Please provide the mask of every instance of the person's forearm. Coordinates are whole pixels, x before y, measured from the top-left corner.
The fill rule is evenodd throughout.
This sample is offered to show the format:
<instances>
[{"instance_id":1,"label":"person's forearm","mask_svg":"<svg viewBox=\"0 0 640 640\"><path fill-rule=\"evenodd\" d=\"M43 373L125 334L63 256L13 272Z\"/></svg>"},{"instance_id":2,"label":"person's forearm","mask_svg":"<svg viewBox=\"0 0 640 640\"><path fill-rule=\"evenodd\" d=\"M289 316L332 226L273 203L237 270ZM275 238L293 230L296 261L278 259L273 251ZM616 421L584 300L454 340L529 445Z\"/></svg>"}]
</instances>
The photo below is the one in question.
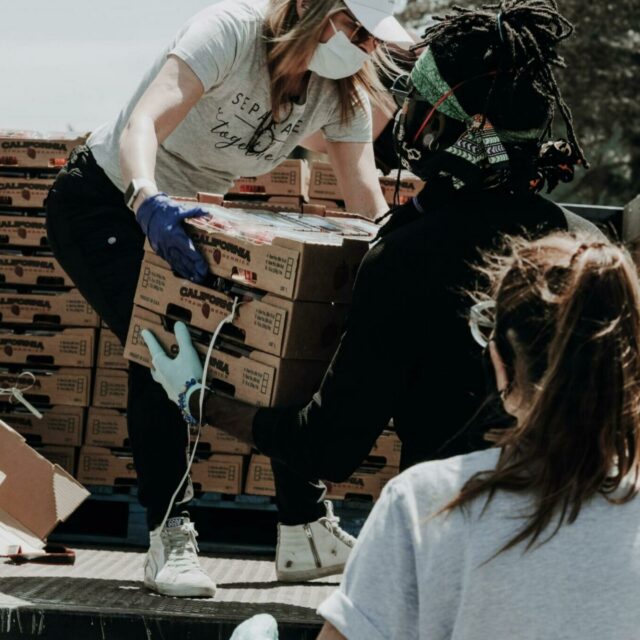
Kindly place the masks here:
<instances>
[{"instance_id":1,"label":"person's forearm","mask_svg":"<svg viewBox=\"0 0 640 640\"><path fill-rule=\"evenodd\" d=\"M252 431L253 421L258 408L228 397L213 393L207 393L205 398L202 423L216 427L246 443L254 446ZM200 415L200 396L199 392L194 392L189 399L189 408L192 416L196 417Z\"/></svg>"},{"instance_id":2,"label":"person's forearm","mask_svg":"<svg viewBox=\"0 0 640 640\"><path fill-rule=\"evenodd\" d=\"M390 209L384 198L381 188L377 184L370 187L364 187L361 189L354 189L345 195L345 205L348 212L358 213L367 217L373 220L383 215Z\"/></svg>"},{"instance_id":3,"label":"person's forearm","mask_svg":"<svg viewBox=\"0 0 640 640\"><path fill-rule=\"evenodd\" d=\"M158 148L158 141L153 121L150 117L133 115L127 124L120 138L120 164L122 177L125 188L134 178L139 179L143 178L155 182L155 174L156 156ZM144 186L134 204L134 211L145 198L155 194L159 190Z\"/></svg>"},{"instance_id":4,"label":"person's forearm","mask_svg":"<svg viewBox=\"0 0 640 640\"><path fill-rule=\"evenodd\" d=\"M373 145L369 143L345 143L333 142L328 144L328 152L341 190L343 194L347 211L361 214L373 220L388 211L388 207L385 201L378 177L373 149Z\"/></svg>"}]
</instances>

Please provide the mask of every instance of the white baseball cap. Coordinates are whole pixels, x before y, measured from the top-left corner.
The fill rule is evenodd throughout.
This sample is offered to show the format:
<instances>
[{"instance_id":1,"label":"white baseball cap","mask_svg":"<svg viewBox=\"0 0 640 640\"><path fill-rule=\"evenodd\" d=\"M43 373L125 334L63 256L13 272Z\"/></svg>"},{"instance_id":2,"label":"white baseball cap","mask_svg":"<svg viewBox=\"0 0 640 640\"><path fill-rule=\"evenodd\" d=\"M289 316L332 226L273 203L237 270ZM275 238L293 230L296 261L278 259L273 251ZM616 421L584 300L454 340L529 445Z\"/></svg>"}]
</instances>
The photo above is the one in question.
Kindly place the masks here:
<instances>
[{"instance_id":1,"label":"white baseball cap","mask_svg":"<svg viewBox=\"0 0 640 640\"><path fill-rule=\"evenodd\" d=\"M395 11L398 5L398 0L343 0L346 6L367 31L380 40L397 44L403 48L407 48L415 43L409 34L394 16Z\"/></svg>"}]
</instances>

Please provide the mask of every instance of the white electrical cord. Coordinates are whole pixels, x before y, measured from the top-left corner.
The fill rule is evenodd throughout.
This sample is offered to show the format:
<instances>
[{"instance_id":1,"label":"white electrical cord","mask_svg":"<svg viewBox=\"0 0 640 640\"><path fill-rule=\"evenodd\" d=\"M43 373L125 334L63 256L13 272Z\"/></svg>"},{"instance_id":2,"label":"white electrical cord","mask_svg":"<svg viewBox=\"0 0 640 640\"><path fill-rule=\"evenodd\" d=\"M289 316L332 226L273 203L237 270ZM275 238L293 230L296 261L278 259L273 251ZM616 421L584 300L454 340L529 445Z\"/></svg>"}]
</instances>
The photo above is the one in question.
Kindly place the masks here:
<instances>
[{"instance_id":1,"label":"white electrical cord","mask_svg":"<svg viewBox=\"0 0 640 640\"><path fill-rule=\"evenodd\" d=\"M230 314L221 321L214 332L205 358L203 370L203 378L200 390L199 405L199 416L198 429L191 453L187 453L188 457L188 465L186 471L172 496L163 519L160 525L160 529L163 529L174 506L178 494L184 483L188 480L195 457L203 425L202 421L203 417L204 402L209 364L215 344L224 325L230 323L234 320L238 304L238 297L235 297ZM187 452L189 452L191 433L190 427L187 423L187 431L188 437Z\"/></svg>"},{"instance_id":2,"label":"white electrical cord","mask_svg":"<svg viewBox=\"0 0 640 640\"><path fill-rule=\"evenodd\" d=\"M19 402L35 416L39 419L43 419L43 415L24 397L23 392L27 391L34 386L36 379L35 375L29 371L24 371L18 375L16 382L16 387L0 388L0 395L8 395ZM22 377L26 377L29 381L21 388L18 386Z\"/></svg>"}]
</instances>

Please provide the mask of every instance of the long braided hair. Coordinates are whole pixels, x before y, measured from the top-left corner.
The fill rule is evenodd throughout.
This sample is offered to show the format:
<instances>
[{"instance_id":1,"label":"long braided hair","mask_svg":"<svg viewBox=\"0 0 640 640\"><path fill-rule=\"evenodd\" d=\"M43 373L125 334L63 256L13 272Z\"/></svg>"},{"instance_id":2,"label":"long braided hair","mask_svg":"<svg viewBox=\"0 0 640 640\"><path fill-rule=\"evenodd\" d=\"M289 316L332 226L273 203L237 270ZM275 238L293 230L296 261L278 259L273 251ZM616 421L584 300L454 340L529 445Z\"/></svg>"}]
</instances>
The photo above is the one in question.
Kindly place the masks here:
<instances>
[{"instance_id":1,"label":"long braided hair","mask_svg":"<svg viewBox=\"0 0 640 640\"><path fill-rule=\"evenodd\" d=\"M556 0L503 0L499 3L484 5L477 9L454 6L448 14L434 18L435 23L426 30L421 41L412 48L418 51L428 46L436 60L440 74L450 87L455 87L455 97L468 114L484 114L496 128L513 131L544 130L541 139L504 143L509 155L510 165L507 189L512 190L552 190L561 182L571 182L576 165L589 166L586 157L575 131L571 111L563 97L554 70L567 66L557 50L559 44L572 35L575 27L559 12ZM390 211L391 216L380 235L385 235L419 215L409 207ZM447 188L434 179L425 191L425 202L438 202L440 198L454 196ZM567 140L552 140L555 111L560 113L567 132ZM449 143L453 143L464 130L462 123L447 119Z\"/></svg>"},{"instance_id":2,"label":"long braided hair","mask_svg":"<svg viewBox=\"0 0 640 640\"><path fill-rule=\"evenodd\" d=\"M511 78L516 87L523 78L549 104L557 106L565 123L568 139L575 151L576 159L588 167L588 162L575 132L571 110L563 98L553 68L566 68L566 63L557 51L557 46L574 33L574 27L570 21L560 14L556 0L504 0L500 3L484 5L479 9L471 9L455 5L450 14L433 18L437 23L425 32L423 40L413 48L431 47L439 51L452 41L463 40L471 34L483 34L489 46L483 54L485 60L490 58L496 65L497 70L512 73ZM487 97L487 108L489 108L493 99L499 99L500 95L495 95L500 75L495 75ZM443 52L437 58L442 65ZM549 123L552 128L553 112Z\"/></svg>"}]
</instances>

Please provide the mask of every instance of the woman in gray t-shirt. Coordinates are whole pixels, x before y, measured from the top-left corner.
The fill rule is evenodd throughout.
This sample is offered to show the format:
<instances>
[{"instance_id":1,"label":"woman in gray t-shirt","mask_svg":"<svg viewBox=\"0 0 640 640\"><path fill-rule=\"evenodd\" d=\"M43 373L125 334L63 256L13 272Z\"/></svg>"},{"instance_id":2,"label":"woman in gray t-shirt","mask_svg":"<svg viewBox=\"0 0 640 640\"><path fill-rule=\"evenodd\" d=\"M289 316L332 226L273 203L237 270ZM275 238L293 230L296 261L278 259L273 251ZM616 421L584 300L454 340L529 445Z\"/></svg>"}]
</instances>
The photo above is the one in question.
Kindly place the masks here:
<instances>
[{"instance_id":1,"label":"woman in gray t-shirt","mask_svg":"<svg viewBox=\"0 0 640 640\"><path fill-rule=\"evenodd\" d=\"M630 254L600 237L555 233L534 242L513 238L506 256L489 261L483 272L490 280L493 297L474 306L470 317L474 338L489 351L505 409L518 420L514 427L494 432L497 448L412 467L388 484L361 532L340 587L318 610L328 623L318 640L360 639L497 640L559 638L566 640L637 639L640 626L639 481L640 463L640 283Z\"/></svg>"},{"instance_id":2,"label":"woman in gray t-shirt","mask_svg":"<svg viewBox=\"0 0 640 640\"><path fill-rule=\"evenodd\" d=\"M115 120L98 128L83 147L77 148L56 181L47 201L47 224L53 252L81 292L121 340L126 341L145 238L179 275L200 283L208 269L181 226L185 218L201 215L201 209L180 207L168 196L194 196L197 191L226 192L236 177L265 174L287 157L301 140L321 130L349 209L373 217L387 210L377 178L372 145L370 100L384 90L377 79L376 66L385 62L381 41L410 44L412 40L393 16L395 0L230 0L212 5L195 16L180 31L144 77L131 100ZM198 565L193 524L169 507L186 469L185 450L189 440L179 411L145 368L131 364L129 378L128 425L142 504L147 507L151 544L145 567L145 584L161 593L177 596L210 596L216 587ZM185 501L191 492L183 487L178 499Z\"/></svg>"}]
</instances>

